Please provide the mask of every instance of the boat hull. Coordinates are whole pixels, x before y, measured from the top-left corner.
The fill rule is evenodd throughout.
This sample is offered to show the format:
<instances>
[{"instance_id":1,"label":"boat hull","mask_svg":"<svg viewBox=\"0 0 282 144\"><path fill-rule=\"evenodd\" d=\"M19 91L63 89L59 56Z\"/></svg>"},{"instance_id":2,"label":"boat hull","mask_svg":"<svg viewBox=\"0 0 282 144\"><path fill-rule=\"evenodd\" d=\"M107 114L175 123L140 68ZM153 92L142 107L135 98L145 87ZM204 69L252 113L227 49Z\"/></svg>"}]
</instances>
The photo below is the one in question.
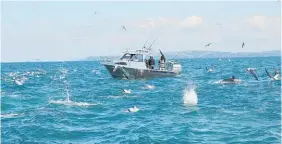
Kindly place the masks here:
<instances>
[{"instance_id":1,"label":"boat hull","mask_svg":"<svg viewBox=\"0 0 282 144\"><path fill-rule=\"evenodd\" d=\"M115 66L111 65L104 64L105 67L109 72L113 78L130 79L145 79L159 77L168 77L175 76L180 74L180 72L175 72L162 70L144 69L139 69L124 67L120 67L116 68Z\"/></svg>"}]
</instances>

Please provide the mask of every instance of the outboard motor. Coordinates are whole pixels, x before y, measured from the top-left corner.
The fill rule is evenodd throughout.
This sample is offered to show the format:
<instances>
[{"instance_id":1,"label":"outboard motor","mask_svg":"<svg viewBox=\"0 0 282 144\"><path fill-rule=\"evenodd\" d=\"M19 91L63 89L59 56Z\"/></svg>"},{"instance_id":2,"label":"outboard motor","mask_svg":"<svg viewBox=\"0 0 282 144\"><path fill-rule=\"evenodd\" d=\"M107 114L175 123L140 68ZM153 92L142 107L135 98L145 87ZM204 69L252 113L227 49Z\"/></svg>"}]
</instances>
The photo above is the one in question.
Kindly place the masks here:
<instances>
[{"instance_id":1,"label":"outboard motor","mask_svg":"<svg viewBox=\"0 0 282 144\"><path fill-rule=\"evenodd\" d=\"M178 63L174 63L172 66L172 71L177 73L180 74L182 69L182 66Z\"/></svg>"},{"instance_id":2,"label":"outboard motor","mask_svg":"<svg viewBox=\"0 0 282 144\"><path fill-rule=\"evenodd\" d=\"M180 63L174 61L170 61L169 64L169 66L171 70L172 71L178 74L180 74L182 69L182 67Z\"/></svg>"}]
</instances>

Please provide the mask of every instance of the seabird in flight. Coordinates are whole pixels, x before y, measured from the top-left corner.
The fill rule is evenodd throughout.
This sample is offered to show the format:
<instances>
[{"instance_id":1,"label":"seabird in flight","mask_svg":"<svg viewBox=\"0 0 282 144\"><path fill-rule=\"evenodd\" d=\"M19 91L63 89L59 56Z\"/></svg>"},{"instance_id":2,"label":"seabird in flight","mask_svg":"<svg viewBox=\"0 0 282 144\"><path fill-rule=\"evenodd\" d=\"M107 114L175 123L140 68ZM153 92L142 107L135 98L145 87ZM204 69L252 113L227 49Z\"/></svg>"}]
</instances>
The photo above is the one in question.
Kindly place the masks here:
<instances>
[{"instance_id":1,"label":"seabird in flight","mask_svg":"<svg viewBox=\"0 0 282 144\"><path fill-rule=\"evenodd\" d=\"M210 43L205 46L205 47L209 46L213 43Z\"/></svg>"},{"instance_id":2,"label":"seabird in flight","mask_svg":"<svg viewBox=\"0 0 282 144\"><path fill-rule=\"evenodd\" d=\"M120 26L125 30L126 32L126 30L125 26Z\"/></svg>"}]
</instances>

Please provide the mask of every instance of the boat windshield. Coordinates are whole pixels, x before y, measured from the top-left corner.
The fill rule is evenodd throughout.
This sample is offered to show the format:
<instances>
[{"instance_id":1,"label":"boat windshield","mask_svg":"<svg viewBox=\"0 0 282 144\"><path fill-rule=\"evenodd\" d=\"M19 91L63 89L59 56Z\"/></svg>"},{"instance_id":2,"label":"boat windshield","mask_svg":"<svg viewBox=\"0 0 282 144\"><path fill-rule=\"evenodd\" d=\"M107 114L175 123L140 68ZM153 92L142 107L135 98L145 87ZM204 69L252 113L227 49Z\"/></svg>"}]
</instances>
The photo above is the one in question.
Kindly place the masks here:
<instances>
[{"instance_id":1,"label":"boat windshield","mask_svg":"<svg viewBox=\"0 0 282 144\"><path fill-rule=\"evenodd\" d=\"M129 60L136 54L127 54L129 53L125 54L122 58L121 56L121 60Z\"/></svg>"},{"instance_id":2,"label":"boat windshield","mask_svg":"<svg viewBox=\"0 0 282 144\"><path fill-rule=\"evenodd\" d=\"M125 60L139 62L143 62L143 55L139 54L130 54L128 53L121 57L121 60Z\"/></svg>"},{"instance_id":3,"label":"boat windshield","mask_svg":"<svg viewBox=\"0 0 282 144\"><path fill-rule=\"evenodd\" d=\"M132 61L139 62L143 62L143 55L139 54L137 54L130 60Z\"/></svg>"}]
</instances>

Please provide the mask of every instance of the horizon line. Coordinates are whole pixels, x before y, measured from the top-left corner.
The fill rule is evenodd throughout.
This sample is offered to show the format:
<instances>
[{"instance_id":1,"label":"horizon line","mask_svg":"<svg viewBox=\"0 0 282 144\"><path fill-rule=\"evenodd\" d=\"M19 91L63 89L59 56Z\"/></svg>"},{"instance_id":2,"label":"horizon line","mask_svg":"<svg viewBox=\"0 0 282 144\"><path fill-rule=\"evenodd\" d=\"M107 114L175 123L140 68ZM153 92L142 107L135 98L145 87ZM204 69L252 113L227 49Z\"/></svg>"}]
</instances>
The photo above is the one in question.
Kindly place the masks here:
<instances>
[{"instance_id":1,"label":"horizon line","mask_svg":"<svg viewBox=\"0 0 282 144\"><path fill-rule=\"evenodd\" d=\"M95 61L99 62L99 60L88 60L86 59L87 57L86 58L78 60L58 60L42 61L2 61L0 62L1 64L6 63L48 63L65 62L80 62ZM281 55L277 56L274 55L270 56L234 56L229 58L258 58L275 57L280 57L281 59ZM203 57L188 57L186 58L177 58L180 59L219 59L217 58L224 59L228 59L228 57L205 57L207 58ZM98 55L97 57L99 57Z\"/></svg>"}]
</instances>

